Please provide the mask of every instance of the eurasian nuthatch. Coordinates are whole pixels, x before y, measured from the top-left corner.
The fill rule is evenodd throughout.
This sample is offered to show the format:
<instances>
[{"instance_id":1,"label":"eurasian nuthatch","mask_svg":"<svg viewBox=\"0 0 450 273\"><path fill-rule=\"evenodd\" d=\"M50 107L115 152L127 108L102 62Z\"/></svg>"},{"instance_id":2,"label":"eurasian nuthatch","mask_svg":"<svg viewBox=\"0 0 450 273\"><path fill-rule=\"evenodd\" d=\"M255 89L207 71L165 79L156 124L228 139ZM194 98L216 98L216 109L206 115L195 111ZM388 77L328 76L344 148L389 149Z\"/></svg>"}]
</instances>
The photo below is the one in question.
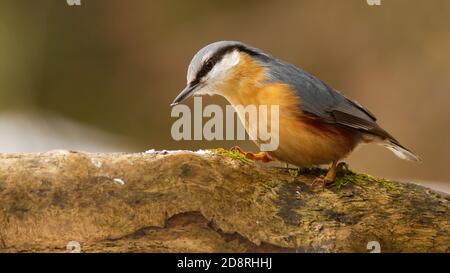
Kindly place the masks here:
<instances>
[{"instance_id":1,"label":"eurasian nuthatch","mask_svg":"<svg viewBox=\"0 0 450 273\"><path fill-rule=\"evenodd\" d=\"M260 50L236 41L220 41L208 45L199 51L193 58L189 66L187 74L187 87L174 99L174 105L193 95L216 94L223 96L234 106L239 105L279 105L279 144L278 149L266 153L262 152L257 154L245 153L249 158L264 160L277 159L300 167L332 163L331 168L323 179L324 183L333 182L339 165L338 161L344 158L360 143L374 142L385 146L402 159L418 161L419 157L403 146L392 136L378 125L374 115L357 102L349 99L320 80L295 66L280 60L276 59ZM249 125L241 118L247 131Z\"/></svg>"}]
</instances>

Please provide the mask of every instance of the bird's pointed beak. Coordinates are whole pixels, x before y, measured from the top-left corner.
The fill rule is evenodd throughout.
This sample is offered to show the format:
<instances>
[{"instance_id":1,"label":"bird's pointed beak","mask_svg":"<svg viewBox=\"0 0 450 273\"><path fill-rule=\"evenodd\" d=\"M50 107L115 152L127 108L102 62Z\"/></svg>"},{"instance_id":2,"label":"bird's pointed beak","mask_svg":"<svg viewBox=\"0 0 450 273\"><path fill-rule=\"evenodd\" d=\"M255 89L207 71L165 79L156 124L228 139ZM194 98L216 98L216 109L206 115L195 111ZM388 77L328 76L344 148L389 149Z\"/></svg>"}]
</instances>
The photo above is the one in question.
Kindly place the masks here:
<instances>
[{"instance_id":1,"label":"bird's pointed beak","mask_svg":"<svg viewBox=\"0 0 450 273\"><path fill-rule=\"evenodd\" d=\"M198 86L198 84L195 84L193 85L190 84L184 88L178 95L174 100L171 105L172 106L174 106L185 100L190 97L194 94Z\"/></svg>"}]
</instances>

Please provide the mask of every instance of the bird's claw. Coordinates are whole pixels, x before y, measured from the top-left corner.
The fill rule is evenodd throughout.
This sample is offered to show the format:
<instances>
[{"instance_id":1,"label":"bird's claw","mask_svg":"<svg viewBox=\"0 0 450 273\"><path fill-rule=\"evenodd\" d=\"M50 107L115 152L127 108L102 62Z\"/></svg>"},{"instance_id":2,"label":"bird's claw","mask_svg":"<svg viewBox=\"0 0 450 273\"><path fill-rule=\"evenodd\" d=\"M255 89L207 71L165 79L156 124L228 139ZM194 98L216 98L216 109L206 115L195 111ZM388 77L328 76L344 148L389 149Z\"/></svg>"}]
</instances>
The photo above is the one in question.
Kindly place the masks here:
<instances>
[{"instance_id":1,"label":"bird's claw","mask_svg":"<svg viewBox=\"0 0 450 273\"><path fill-rule=\"evenodd\" d=\"M313 187L316 184L321 184L323 189L324 188L325 188L333 185L336 178L336 176L337 172L345 170L348 171L349 169L348 164L344 162L341 162L337 164L334 162L332 166L328 172L326 176L322 175L314 180L312 184Z\"/></svg>"},{"instance_id":2,"label":"bird's claw","mask_svg":"<svg viewBox=\"0 0 450 273\"><path fill-rule=\"evenodd\" d=\"M321 185L322 189L324 189L332 185L333 185L334 181L332 181L326 178L326 176L322 175L313 180L312 186L315 186L317 184Z\"/></svg>"}]
</instances>

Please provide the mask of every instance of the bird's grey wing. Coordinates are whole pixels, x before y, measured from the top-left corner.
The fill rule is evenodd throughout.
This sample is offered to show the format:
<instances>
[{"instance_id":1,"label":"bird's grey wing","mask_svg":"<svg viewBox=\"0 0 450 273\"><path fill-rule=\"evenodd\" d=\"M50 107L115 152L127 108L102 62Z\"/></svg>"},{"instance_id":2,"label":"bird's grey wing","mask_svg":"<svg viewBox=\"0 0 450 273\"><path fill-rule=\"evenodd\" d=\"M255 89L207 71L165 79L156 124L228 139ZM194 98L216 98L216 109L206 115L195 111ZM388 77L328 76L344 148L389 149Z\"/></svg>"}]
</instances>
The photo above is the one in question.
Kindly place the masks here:
<instances>
[{"instance_id":1,"label":"bird's grey wing","mask_svg":"<svg viewBox=\"0 0 450 273\"><path fill-rule=\"evenodd\" d=\"M333 89L317 78L298 68L289 64L278 61L277 63L271 64L269 77L271 81L283 82L289 84L296 92L299 98L301 107L303 111L313 115L323 122L338 124L354 129L379 136L383 138L395 139L376 123L376 117L369 111L358 103L347 98L337 91Z\"/></svg>"}]
</instances>

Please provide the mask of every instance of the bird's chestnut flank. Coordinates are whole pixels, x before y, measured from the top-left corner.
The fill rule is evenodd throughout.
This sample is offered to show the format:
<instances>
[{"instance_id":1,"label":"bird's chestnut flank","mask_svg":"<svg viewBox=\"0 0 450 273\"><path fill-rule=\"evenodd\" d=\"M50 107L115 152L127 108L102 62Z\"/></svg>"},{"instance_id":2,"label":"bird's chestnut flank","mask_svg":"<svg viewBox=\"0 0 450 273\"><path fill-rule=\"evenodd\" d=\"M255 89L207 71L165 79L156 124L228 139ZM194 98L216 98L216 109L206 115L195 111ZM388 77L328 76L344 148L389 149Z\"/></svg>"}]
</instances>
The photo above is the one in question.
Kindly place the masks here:
<instances>
[{"instance_id":1,"label":"bird's chestnut flank","mask_svg":"<svg viewBox=\"0 0 450 273\"><path fill-rule=\"evenodd\" d=\"M357 145L363 143L375 143L383 145L402 159L418 161L418 156L400 144L396 139L377 124L375 116L360 104L346 97L314 76L293 65L273 57L260 50L237 41L220 41L208 45L200 50L193 58L187 71L187 86L175 99L171 105L175 105L193 95L216 94L223 96L233 105L279 105L279 145L277 150L254 154L246 153L247 157L257 160L261 159L265 161L275 159L301 167L324 164L332 164L326 176L322 180L324 184L334 181L340 160L346 157ZM252 124L246 124L239 115L248 132Z\"/></svg>"}]
</instances>

